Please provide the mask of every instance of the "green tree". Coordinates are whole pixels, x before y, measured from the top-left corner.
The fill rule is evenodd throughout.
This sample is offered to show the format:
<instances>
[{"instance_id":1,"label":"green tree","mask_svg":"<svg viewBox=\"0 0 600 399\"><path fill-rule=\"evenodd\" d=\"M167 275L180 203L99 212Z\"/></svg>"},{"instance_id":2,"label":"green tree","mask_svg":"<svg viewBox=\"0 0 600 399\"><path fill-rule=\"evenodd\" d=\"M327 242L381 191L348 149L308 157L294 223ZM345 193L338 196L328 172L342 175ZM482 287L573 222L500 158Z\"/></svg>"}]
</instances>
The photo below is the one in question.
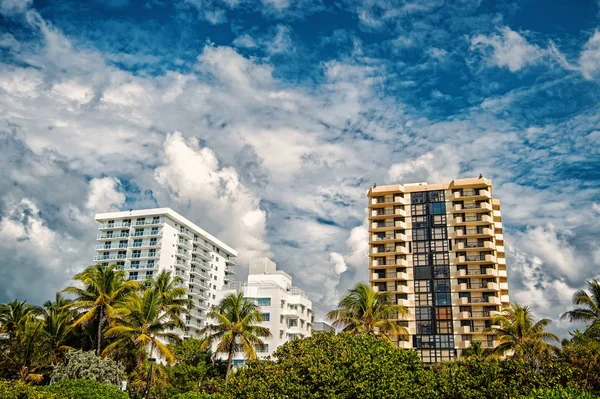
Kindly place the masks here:
<instances>
[{"instance_id":1,"label":"green tree","mask_svg":"<svg viewBox=\"0 0 600 399\"><path fill-rule=\"evenodd\" d=\"M379 398L436 398L430 373L425 370L417 352L395 348L382 338L368 334L330 333L316 333L310 337L291 341L278 348L274 355L276 361L265 360L248 362L246 366L232 376L224 392L229 398L288 398L292 399L317 398L354 399Z\"/></svg>"},{"instance_id":2,"label":"green tree","mask_svg":"<svg viewBox=\"0 0 600 399\"><path fill-rule=\"evenodd\" d=\"M160 306L162 311L168 313L172 321L176 323L180 329L185 330L185 323L180 317L189 313L187 309L190 305L191 301L187 297L188 293L186 289L181 286L183 279L179 276L173 276L170 271L163 270L153 279L148 279L149 289L154 290L160 298Z\"/></svg>"},{"instance_id":3,"label":"green tree","mask_svg":"<svg viewBox=\"0 0 600 399\"><path fill-rule=\"evenodd\" d=\"M138 352L137 366L139 366L147 356L148 351L158 350L158 353L170 363L175 361L174 353L160 340L175 341L180 339L177 334L170 331L180 324L172 320L171 313L163 311L161 306L162 298L156 290L144 290L141 295L130 295L128 299L120 304L113 317L113 325L105 333L107 338L115 338L115 340L104 349L103 354L108 354L121 346L132 343Z\"/></svg>"},{"instance_id":4,"label":"green tree","mask_svg":"<svg viewBox=\"0 0 600 399\"><path fill-rule=\"evenodd\" d=\"M187 392L204 390L213 391L213 386L221 381L225 375L225 367L223 362L211 362L211 352L203 348L203 340L194 338L190 338L179 342L173 343L169 345L177 360L175 365L166 368L168 384L167 393L169 397Z\"/></svg>"},{"instance_id":5,"label":"green tree","mask_svg":"<svg viewBox=\"0 0 600 399\"><path fill-rule=\"evenodd\" d=\"M585 382L585 388L595 391L600 392L600 341L594 337L590 337L589 335L578 330L571 332L571 338L562 341L562 350L558 356L567 364L581 372L580 380Z\"/></svg>"},{"instance_id":6,"label":"green tree","mask_svg":"<svg viewBox=\"0 0 600 399\"><path fill-rule=\"evenodd\" d=\"M481 340L472 340L469 348L464 349L462 352L462 357L466 358L470 357L474 357L485 358L491 356L493 353L493 349L488 348L484 348Z\"/></svg>"},{"instance_id":7,"label":"green tree","mask_svg":"<svg viewBox=\"0 0 600 399\"><path fill-rule=\"evenodd\" d=\"M209 347L213 342L217 342L215 354L223 353L227 354L227 367L225 379L226 385L229 378L234 353L239 346L243 352L247 359L255 359L256 355L255 346L260 346L264 345L263 341L258 337L271 337L270 329L257 325L264 320L257 305L244 299L242 293L238 294L232 294L222 299L218 305L211 308L208 317L216 321L217 324L207 326L201 331L208 336L204 344L205 348Z\"/></svg>"},{"instance_id":8,"label":"green tree","mask_svg":"<svg viewBox=\"0 0 600 399\"><path fill-rule=\"evenodd\" d=\"M600 338L600 283L596 279L587 282L588 288L591 293L591 295L583 289L576 291L572 300L574 305L578 306L578 307L570 311L565 312L561 317L561 319L567 319L572 322L584 322L587 326L587 333L595 335L598 338Z\"/></svg>"},{"instance_id":9,"label":"green tree","mask_svg":"<svg viewBox=\"0 0 600 399\"><path fill-rule=\"evenodd\" d=\"M495 348L495 352L499 354L506 354L512 352L514 357L520 358L524 359L533 365L537 364L541 359L550 356L557 348L548 342L559 342L558 337L552 333L543 330L552 323L550 319L544 319L534 322L533 314L527 306L521 306L517 303L514 303L492 318L493 329L498 335L499 345Z\"/></svg>"},{"instance_id":10,"label":"green tree","mask_svg":"<svg viewBox=\"0 0 600 399\"><path fill-rule=\"evenodd\" d=\"M126 281L124 272L116 269L116 265L111 265L107 267L100 265L87 267L82 273L75 275L74 280L82 282L85 288L72 286L66 288L62 291L74 295L76 300L69 307L80 314L73 324L75 326L86 323L94 323L97 329L96 344L96 354L100 354L101 350L104 322L110 322L115 316L115 308L131 293L137 291L140 287L138 283L134 281Z\"/></svg>"},{"instance_id":11,"label":"green tree","mask_svg":"<svg viewBox=\"0 0 600 399\"><path fill-rule=\"evenodd\" d=\"M407 334L407 330L391 320L399 316L408 314L407 308L400 305L393 304L387 292L378 293L364 283L359 283L346 294L338 303L338 309L331 311L327 314L327 318L333 321L333 326L338 327L343 327L343 330L352 334L361 333L380 335L386 340L391 343L393 339Z\"/></svg>"},{"instance_id":12,"label":"green tree","mask_svg":"<svg viewBox=\"0 0 600 399\"><path fill-rule=\"evenodd\" d=\"M25 322L31 314L36 314L40 309L30 305L26 305L26 301L20 302L16 299L6 304L0 304L0 334L5 334L9 341L13 338L16 332Z\"/></svg>"},{"instance_id":13,"label":"green tree","mask_svg":"<svg viewBox=\"0 0 600 399\"><path fill-rule=\"evenodd\" d=\"M47 360L52 365L58 364L66 350L73 349L70 345L73 338L72 324L74 320L73 313L68 309L72 301L66 298L62 297L60 293L55 294L55 301L46 301L40 311L43 322L43 339L49 356Z\"/></svg>"}]
</instances>

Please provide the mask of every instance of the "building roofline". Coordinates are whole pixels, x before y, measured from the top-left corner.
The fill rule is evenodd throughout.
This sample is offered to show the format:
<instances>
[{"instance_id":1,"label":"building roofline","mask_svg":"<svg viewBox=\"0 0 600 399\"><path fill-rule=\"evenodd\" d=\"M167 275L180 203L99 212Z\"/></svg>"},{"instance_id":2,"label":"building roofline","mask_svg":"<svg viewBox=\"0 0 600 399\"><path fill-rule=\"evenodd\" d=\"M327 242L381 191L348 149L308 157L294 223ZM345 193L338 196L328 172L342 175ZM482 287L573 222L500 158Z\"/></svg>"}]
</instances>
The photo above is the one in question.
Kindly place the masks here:
<instances>
[{"instance_id":1,"label":"building roofline","mask_svg":"<svg viewBox=\"0 0 600 399\"><path fill-rule=\"evenodd\" d=\"M461 187L478 186L492 186L492 180L482 177L478 178L469 178L455 179L447 183L428 184L427 182L421 182L389 185L375 186L370 188L367 195L368 196L383 194L390 192L406 192L408 193L421 191L442 190Z\"/></svg>"},{"instance_id":2,"label":"building roofline","mask_svg":"<svg viewBox=\"0 0 600 399\"><path fill-rule=\"evenodd\" d=\"M230 255L236 257L237 257L237 251L201 228L177 212L170 208L166 207L167 208L157 208L136 210L113 212L95 214L95 220L98 222L106 219L126 217L137 217L162 215L167 216L181 224L198 232L205 238L222 249Z\"/></svg>"}]
</instances>

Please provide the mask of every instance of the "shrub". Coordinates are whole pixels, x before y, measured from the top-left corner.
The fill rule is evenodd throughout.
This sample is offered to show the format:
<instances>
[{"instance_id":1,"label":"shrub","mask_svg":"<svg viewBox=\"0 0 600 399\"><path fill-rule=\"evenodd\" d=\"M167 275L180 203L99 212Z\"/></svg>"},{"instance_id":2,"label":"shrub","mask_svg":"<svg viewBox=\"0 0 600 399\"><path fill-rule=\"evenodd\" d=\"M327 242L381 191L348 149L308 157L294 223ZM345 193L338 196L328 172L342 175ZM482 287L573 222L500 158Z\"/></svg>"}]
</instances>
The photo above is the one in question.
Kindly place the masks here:
<instances>
[{"instance_id":1,"label":"shrub","mask_svg":"<svg viewBox=\"0 0 600 399\"><path fill-rule=\"evenodd\" d=\"M5 399L62 399L57 397L53 393L43 392L38 391L35 387L29 385L24 382L20 381L14 381L0 380L0 398Z\"/></svg>"},{"instance_id":2,"label":"shrub","mask_svg":"<svg viewBox=\"0 0 600 399\"><path fill-rule=\"evenodd\" d=\"M128 399L128 395L124 392L120 391L117 387L102 384L96 381L84 380L63 380L63 381L44 387L39 387L38 390L42 392L48 392L54 394L57 399Z\"/></svg>"},{"instance_id":3,"label":"shrub","mask_svg":"<svg viewBox=\"0 0 600 399\"><path fill-rule=\"evenodd\" d=\"M126 377L123 366L119 363L109 358L104 358L96 356L93 351L86 352L72 350L65 354L65 361L55 367L51 378L51 384L65 380L73 380L82 379L96 381L103 384L110 385L119 386Z\"/></svg>"},{"instance_id":4,"label":"shrub","mask_svg":"<svg viewBox=\"0 0 600 399\"><path fill-rule=\"evenodd\" d=\"M522 397L519 399L597 399L598 397L590 393L590 392L573 389L556 388L554 389L545 389L535 390L530 394Z\"/></svg>"},{"instance_id":5,"label":"shrub","mask_svg":"<svg viewBox=\"0 0 600 399\"><path fill-rule=\"evenodd\" d=\"M169 399L217 399L221 398L221 396L208 394L209 393L197 392L184 392L186 393L181 393L174 396Z\"/></svg>"}]
</instances>

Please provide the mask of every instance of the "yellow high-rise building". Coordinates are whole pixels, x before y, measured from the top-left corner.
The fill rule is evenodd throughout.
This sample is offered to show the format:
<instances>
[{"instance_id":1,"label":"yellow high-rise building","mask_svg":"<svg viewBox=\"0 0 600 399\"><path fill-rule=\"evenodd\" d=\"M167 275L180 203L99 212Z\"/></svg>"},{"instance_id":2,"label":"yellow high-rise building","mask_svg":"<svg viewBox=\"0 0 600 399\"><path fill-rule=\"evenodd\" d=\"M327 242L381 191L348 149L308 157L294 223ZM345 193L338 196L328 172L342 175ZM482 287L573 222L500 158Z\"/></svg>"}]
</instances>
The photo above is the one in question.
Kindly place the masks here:
<instances>
[{"instance_id":1,"label":"yellow high-rise building","mask_svg":"<svg viewBox=\"0 0 600 399\"><path fill-rule=\"evenodd\" d=\"M409 336L399 340L398 345L403 348L415 348L425 363L434 363L460 357L463 350L470 347L473 341L480 340L484 348L494 348L498 343L495 333L490 330L492 316L509 304L506 264L500 206L499 200L492 197L492 181L481 177L454 180L448 183L435 184L415 183L400 185L373 186L369 191L369 230L370 282L375 291L388 291L396 303L408 307L409 315L399 317L398 323L407 329Z\"/></svg>"}]
</instances>

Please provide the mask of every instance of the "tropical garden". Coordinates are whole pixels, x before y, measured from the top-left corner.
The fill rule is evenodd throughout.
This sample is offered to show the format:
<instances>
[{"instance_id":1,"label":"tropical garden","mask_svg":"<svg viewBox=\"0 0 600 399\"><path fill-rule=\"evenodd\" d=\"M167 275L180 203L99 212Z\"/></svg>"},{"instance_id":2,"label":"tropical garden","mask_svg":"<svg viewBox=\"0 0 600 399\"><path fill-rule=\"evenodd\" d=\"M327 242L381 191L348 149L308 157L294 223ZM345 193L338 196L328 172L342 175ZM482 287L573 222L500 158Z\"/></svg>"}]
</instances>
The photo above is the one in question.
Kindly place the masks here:
<instances>
[{"instance_id":1,"label":"tropical garden","mask_svg":"<svg viewBox=\"0 0 600 399\"><path fill-rule=\"evenodd\" d=\"M0 306L0 397L10 399L88 399L154 398L158 399L237 398L535 398L597 398L600 392L600 283L594 280L573 296L573 309L561 316L566 320L583 323L585 329L572 331L569 338L561 340L549 331L550 319L536 320L529 308L515 303L493 318L491 328L497 333L499 346L492 351L475 340L459 359L432 366L424 365L414 350L396 348L395 342L407 335L404 327L392 321L409 310L394 303L386 293L376 293L366 284L358 284L341 299L337 308L326 314L340 333L316 333L311 337L291 341L277 349L272 359L258 360L256 350L272 332L261 326L262 318L258 306L239 295L230 295L210 310L208 315L213 322L202 330L202 338L180 339L190 302L181 279L165 271L143 283L126 279L124 272L113 267L91 266L74 277L75 284L57 293L54 299L37 306L18 299ZM235 369L231 366L235 351L243 352L248 361L244 367Z\"/></svg>"}]
</instances>

